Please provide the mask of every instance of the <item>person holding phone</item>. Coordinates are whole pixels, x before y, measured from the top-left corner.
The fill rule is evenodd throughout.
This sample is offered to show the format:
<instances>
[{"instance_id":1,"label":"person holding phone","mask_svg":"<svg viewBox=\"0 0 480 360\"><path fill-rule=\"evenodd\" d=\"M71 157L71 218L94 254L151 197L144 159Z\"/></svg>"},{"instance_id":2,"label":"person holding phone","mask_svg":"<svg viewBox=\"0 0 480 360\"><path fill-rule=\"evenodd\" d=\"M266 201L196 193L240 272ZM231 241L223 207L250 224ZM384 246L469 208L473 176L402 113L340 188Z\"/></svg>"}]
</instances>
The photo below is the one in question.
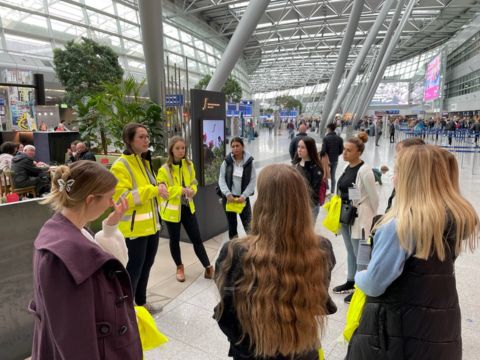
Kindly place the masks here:
<instances>
[{"instance_id":1,"label":"person holding phone","mask_svg":"<svg viewBox=\"0 0 480 360\"><path fill-rule=\"evenodd\" d=\"M132 287L125 267L128 257L124 238L117 228L128 207L127 200L121 200L116 206L112 200L117 182L116 178L101 165L90 161L78 161L70 166L60 165L52 176L52 191L41 203L51 205L55 213L43 226L34 242L33 271L33 299L29 305L29 311L34 317L32 359L39 360L64 359L115 359L136 360L142 358L142 348L133 304ZM114 210L103 222L102 230L94 235L86 228L87 223L96 219L110 207Z\"/></svg>"},{"instance_id":2,"label":"person holding phone","mask_svg":"<svg viewBox=\"0 0 480 360\"><path fill-rule=\"evenodd\" d=\"M171 255L177 267L176 274L177 281L181 282L185 282L185 270L181 257L180 242L180 232L182 223L187 234L193 245L195 253L205 269L204 276L207 279L213 279L213 268L210 263L209 259L202 241L197 219L195 215L195 207L193 199L197 192L197 183L194 164L186 158L186 152L185 139L175 136L170 139L168 147L168 156L167 163L162 166L157 175L157 180L159 184L167 187L167 196L162 199L160 206L160 213L162 218L166 224L170 239L170 249Z\"/></svg>"},{"instance_id":3,"label":"person holding phone","mask_svg":"<svg viewBox=\"0 0 480 360\"><path fill-rule=\"evenodd\" d=\"M161 311L161 307L147 302L147 286L151 267L153 266L158 247L161 224L159 213L160 196L167 197L167 190L165 184L158 184L152 170L151 157L149 150L149 135L147 129L143 124L131 123L125 126L123 130L123 139L126 149L119 159L115 161L111 168L112 172L118 180L115 192L114 199L118 200L121 196L125 198L130 207L119 223L119 228L126 239L126 243L128 250L129 260L126 267L131 279L136 305L144 306L152 313Z\"/></svg>"}]
</instances>

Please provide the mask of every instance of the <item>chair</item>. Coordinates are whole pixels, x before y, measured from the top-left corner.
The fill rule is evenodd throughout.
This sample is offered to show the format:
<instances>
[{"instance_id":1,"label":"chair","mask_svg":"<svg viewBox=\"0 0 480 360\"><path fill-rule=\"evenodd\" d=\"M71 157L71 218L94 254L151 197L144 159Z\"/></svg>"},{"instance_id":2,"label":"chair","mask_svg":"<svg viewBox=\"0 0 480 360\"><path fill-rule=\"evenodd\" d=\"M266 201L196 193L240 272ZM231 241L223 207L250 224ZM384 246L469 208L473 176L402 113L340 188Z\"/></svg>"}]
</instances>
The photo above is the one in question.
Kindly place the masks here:
<instances>
[{"instance_id":1,"label":"chair","mask_svg":"<svg viewBox=\"0 0 480 360\"><path fill-rule=\"evenodd\" d=\"M9 192L13 193L17 193L19 196L27 194L31 194L34 196L32 197L37 197L36 188L36 186L32 186L20 188L16 188L13 179L13 172L9 171L3 173L6 174L6 179L8 184Z\"/></svg>"},{"instance_id":2,"label":"chair","mask_svg":"<svg viewBox=\"0 0 480 360\"><path fill-rule=\"evenodd\" d=\"M7 177L6 173L2 170L0 170L0 197L3 197L7 195L10 191L10 187L8 182L7 181Z\"/></svg>"}]
</instances>

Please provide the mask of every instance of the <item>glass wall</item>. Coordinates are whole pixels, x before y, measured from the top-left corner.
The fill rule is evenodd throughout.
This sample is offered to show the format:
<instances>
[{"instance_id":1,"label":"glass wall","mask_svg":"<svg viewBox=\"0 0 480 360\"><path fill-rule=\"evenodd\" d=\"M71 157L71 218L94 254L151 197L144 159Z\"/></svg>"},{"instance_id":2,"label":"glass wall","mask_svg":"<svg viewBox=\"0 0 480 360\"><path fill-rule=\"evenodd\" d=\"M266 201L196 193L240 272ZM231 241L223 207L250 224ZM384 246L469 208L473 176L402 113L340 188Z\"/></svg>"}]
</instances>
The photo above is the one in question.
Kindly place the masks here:
<instances>
[{"instance_id":1,"label":"glass wall","mask_svg":"<svg viewBox=\"0 0 480 360\"><path fill-rule=\"evenodd\" d=\"M447 71L448 71L475 56L480 54L480 31L479 31L448 55L447 60Z\"/></svg>"},{"instance_id":2,"label":"glass wall","mask_svg":"<svg viewBox=\"0 0 480 360\"><path fill-rule=\"evenodd\" d=\"M0 52L36 57L47 60L53 59L53 48L62 47L70 40L88 37L111 47L119 56L119 60L125 71L138 79L146 78L138 7L135 0L14 0L0 3ZM193 87L203 75L214 72L226 45L212 30L198 24L196 19L187 19L176 16L181 10L170 9L173 5L169 4L164 10L164 44L166 55L171 66L175 64L182 70L182 84L186 81L185 70L188 65L189 73L189 86ZM247 98L249 95L250 89L244 61L240 60L232 74L241 84Z\"/></svg>"}]
</instances>

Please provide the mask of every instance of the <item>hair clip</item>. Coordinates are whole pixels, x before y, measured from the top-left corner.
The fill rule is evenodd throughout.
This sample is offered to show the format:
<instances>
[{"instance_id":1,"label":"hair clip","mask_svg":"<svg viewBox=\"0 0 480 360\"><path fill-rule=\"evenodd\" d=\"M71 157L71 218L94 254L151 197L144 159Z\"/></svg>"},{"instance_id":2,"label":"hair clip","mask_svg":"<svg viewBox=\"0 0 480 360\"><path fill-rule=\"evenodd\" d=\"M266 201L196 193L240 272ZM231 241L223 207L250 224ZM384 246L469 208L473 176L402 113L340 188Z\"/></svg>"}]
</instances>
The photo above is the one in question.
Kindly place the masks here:
<instances>
[{"instance_id":1,"label":"hair clip","mask_svg":"<svg viewBox=\"0 0 480 360\"><path fill-rule=\"evenodd\" d=\"M73 179L71 179L65 182L63 179L58 179L57 183L58 183L60 193L61 192L63 192L65 190L67 193L71 191L71 188L75 182L75 180Z\"/></svg>"}]
</instances>

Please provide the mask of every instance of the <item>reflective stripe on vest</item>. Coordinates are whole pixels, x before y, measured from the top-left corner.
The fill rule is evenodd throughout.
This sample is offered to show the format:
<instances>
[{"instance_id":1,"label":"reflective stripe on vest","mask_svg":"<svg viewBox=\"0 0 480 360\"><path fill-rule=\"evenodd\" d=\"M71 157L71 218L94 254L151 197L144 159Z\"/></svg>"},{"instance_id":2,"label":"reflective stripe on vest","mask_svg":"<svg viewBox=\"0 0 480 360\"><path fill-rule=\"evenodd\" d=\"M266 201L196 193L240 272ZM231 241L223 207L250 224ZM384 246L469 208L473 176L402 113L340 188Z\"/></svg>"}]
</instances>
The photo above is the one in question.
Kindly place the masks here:
<instances>
[{"instance_id":1,"label":"reflective stripe on vest","mask_svg":"<svg viewBox=\"0 0 480 360\"><path fill-rule=\"evenodd\" d=\"M155 216L150 212L148 213L135 215L135 221L142 221L151 219ZM121 218L121 221L131 221L132 217L132 215L126 215Z\"/></svg>"},{"instance_id":2,"label":"reflective stripe on vest","mask_svg":"<svg viewBox=\"0 0 480 360\"><path fill-rule=\"evenodd\" d=\"M132 191L131 191L134 202L136 206L142 205L135 178L132 171L130 166L127 160L123 158L120 158L116 161L121 161L124 165L129 173L131 177L132 183Z\"/></svg>"},{"instance_id":3,"label":"reflective stripe on vest","mask_svg":"<svg viewBox=\"0 0 480 360\"><path fill-rule=\"evenodd\" d=\"M192 179L192 171L191 167L187 162L187 169L189 173L190 183L189 185L198 185L198 181L196 179ZM169 167L168 164L164 164L166 165L163 165L166 170L170 185L174 185L173 178ZM182 171L181 167L178 171ZM181 183L180 185L182 185Z\"/></svg>"}]
</instances>

